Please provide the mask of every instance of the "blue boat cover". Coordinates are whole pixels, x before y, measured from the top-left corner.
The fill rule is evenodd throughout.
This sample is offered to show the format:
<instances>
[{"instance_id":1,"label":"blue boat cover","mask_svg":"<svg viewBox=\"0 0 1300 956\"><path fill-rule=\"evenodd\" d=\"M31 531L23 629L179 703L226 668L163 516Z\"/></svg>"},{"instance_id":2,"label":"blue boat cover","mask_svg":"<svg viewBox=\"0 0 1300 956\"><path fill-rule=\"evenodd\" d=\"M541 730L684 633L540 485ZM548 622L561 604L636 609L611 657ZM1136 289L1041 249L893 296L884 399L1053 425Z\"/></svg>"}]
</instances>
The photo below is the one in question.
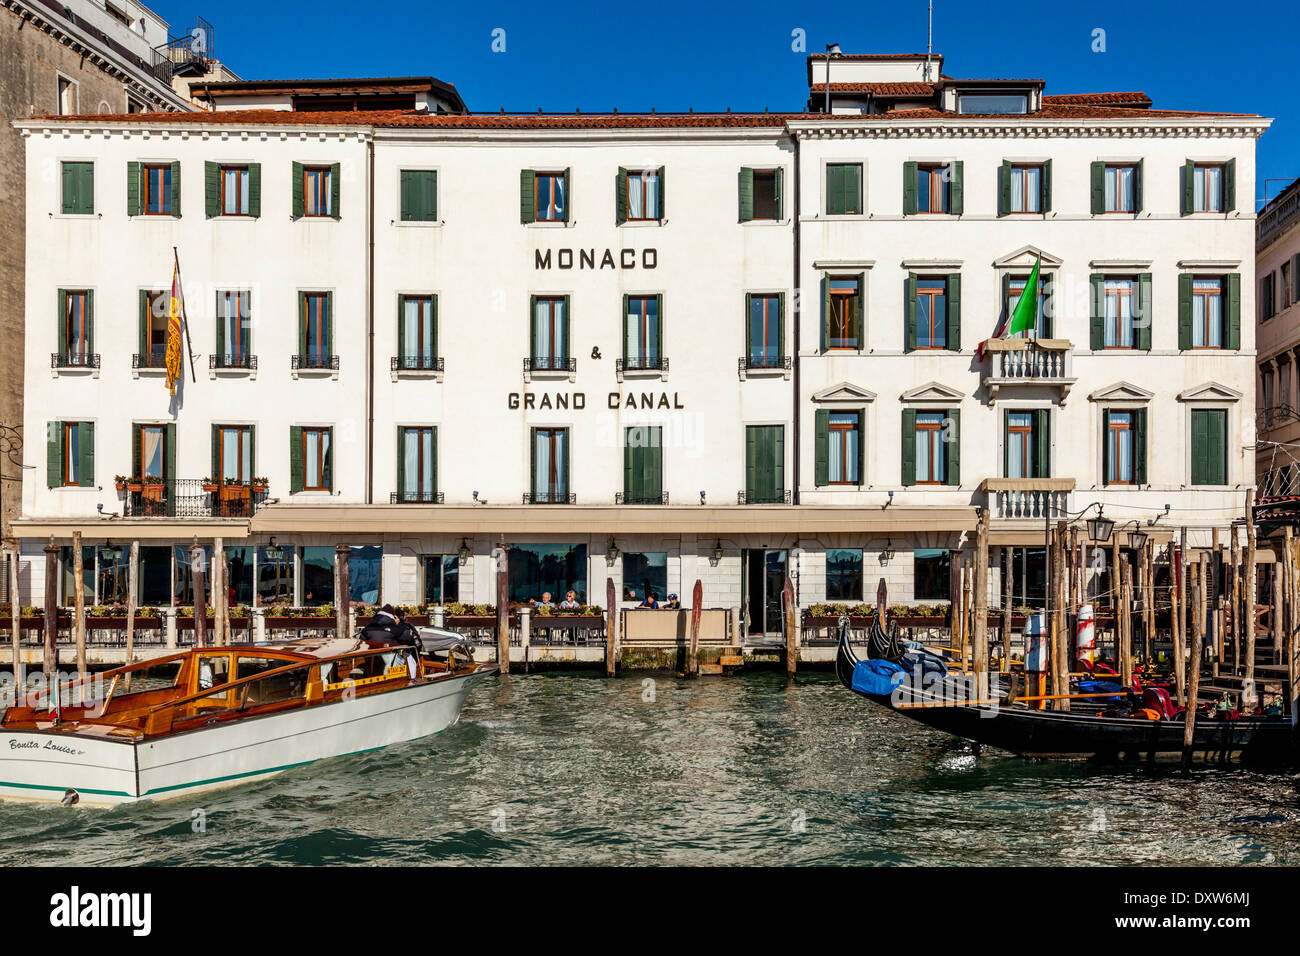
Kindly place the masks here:
<instances>
[{"instance_id":1,"label":"blue boat cover","mask_svg":"<svg viewBox=\"0 0 1300 956\"><path fill-rule=\"evenodd\" d=\"M1126 689L1120 684L1112 681L1096 680L1080 680L1078 686L1079 690L1084 693L1100 694L1113 693L1122 693Z\"/></svg>"},{"instance_id":2,"label":"blue boat cover","mask_svg":"<svg viewBox=\"0 0 1300 956\"><path fill-rule=\"evenodd\" d=\"M906 674L901 666L878 658L858 662L854 669L852 679L852 690L875 696L889 696L895 688L904 681Z\"/></svg>"}]
</instances>

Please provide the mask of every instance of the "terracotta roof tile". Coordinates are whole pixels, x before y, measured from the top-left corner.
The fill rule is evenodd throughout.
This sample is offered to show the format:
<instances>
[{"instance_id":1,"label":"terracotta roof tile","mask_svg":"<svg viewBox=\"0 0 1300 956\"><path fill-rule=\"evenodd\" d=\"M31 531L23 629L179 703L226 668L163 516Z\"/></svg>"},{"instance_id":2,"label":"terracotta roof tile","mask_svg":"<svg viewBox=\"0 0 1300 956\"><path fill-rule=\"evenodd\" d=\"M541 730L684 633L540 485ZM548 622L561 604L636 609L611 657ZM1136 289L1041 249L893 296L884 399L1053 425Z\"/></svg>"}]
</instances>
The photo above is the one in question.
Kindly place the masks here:
<instances>
[{"instance_id":1,"label":"terracotta roof tile","mask_svg":"<svg viewBox=\"0 0 1300 956\"><path fill-rule=\"evenodd\" d=\"M831 93L862 93L885 96L930 96L935 93L937 85L932 83L918 82L857 82L853 83L830 83ZM810 93L825 93L826 83L817 83L810 86Z\"/></svg>"},{"instance_id":2,"label":"terracotta roof tile","mask_svg":"<svg viewBox=\"0 0 1300 956\"><path fill-rule=\"evenodd\" d=\"M1148 107L1153 103L1147 94L1137 91L1070 94L1043 94L1043 104L1068 105L1102 105Z\"/></svg>"}]
</instances>

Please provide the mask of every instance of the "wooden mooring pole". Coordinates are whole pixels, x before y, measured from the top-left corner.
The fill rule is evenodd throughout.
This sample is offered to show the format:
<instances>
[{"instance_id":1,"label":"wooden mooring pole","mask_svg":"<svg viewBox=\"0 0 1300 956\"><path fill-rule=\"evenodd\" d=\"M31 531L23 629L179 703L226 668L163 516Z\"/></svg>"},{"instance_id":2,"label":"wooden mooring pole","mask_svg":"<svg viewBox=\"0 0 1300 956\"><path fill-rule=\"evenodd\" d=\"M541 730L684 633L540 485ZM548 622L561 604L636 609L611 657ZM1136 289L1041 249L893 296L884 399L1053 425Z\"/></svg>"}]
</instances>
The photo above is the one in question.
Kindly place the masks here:
<instances>
[{"instance_id":1,"label":"wooden mooring pole","mask_svg":"<svg viewBox=\"0 0 1300 956\"><path fill-rule=\"evenodd\" d=\"M1002 652L1000 671L1006 673L1010 671L1011 649L1011 636L1014 590L1014 547L1004 547L1003 551L1004 559L1004 594L1001 630Z\"/></svg>"},{"instance_id":2,"label":"wooden mooring pole","mask_svg":"<svg viewBox=\"0 0 1300 956\"><path fill-rule=\"evenodd\" d=\"M1245 616L1244 623L1246 629L1245 642L1245 668L1246 680L1254 681L1257 634L1256 613L1257 597L1257 570L1256 566L1257 536L1253 512L1255 496L1252 488L1247 492L1246 519L1247 540L1246 547L1244 589Z\"/></svg>"},{"instance_id":3,"label":"wooden mooring pole","mask_svg":"<svg viewBox=\"0 0 1300 956\"><path fill-rule=\"evenodd\" d=\"M1182 764L1185 769L1191 766L1197 710L1206 606L1205 580L1206 576L1204 565L1199 562L1192 567L1192 596L1190 669L1184 725Z\"/></svg>"},{"instance_id":4,"label":"wooden mooring pole","mask_svg":"<svg viewBox=\"0 0 1300 956\"><path fill-rule=\"evenodd\" d=\"M510 674L509 613L508 562L508 549L503 536L496 551L497 641L497 657L500 674Z\"/></svg>"},{"instance_id":5,"label":"wooden mooring pole","mask_svg":"<svg viewBox=\"0 0 1300 956\"><path fill-rule=\"evenodd\" d=\"M203 549L195 536L190 547L190 556L192 587L192 599L194 606L195 647L201 648L208 646L204 557Z\"/></svg>"},{"instance_id":6,"label":"wooden mooring pole","mask_svg":"<svg viewBox=\"0 0 1300 956\"><path fill-rule=\"evenodd\" d=\"M793 679L797 671L799 642L797 604L793 583L788 573L784 579L782 594L783 612L784 617L786 670L788 679ZM690 666L698 674L698 628L693 615L692 624Z\"/></svg>"},{"instance_id":7,"label":"wooden mooring pole","mask_svg":"<svg viewBox=\"0 0 1300 956\"><path fill-rule=\"evenodd\" d=\"M337 569L338 583L335 598L336 636L342 638L350 636L350 570L349 565L350 545L336 542L335 551L335 561Z\"/></svg>"},{"instance_id":8,"label":"wooden mooring pole","mask_svg":"<svg viewBox=\"0 0 1300 956\"><path fill-rule=\"evenodd\" d=\"M57 663L58 584L58 560L59 550L51 535L44 551L46 556L45 569L45 596L42 665L48 688L53 693L56 687L52 682L56 679Z\"/></svg>"},{"instance_id":9,"label":"wooden mooring pole","mask_svg":"<svg viewBox=\"0 0 1300 956\"><path fill-rule=\"evenodd\" d=\"M138 581L139 541L133 540L130 547L128 573L128 593L126 631L125 637L126 643L126 658L125 663L128 667L134 662L135 617L137 609ZM132 674L129 670L125 676L125 684L128 691L131 687Z\"/></svg>"},{"instance_id":10,"label":"wooden mooring pole","mask_svg":"<svg viewBox=\"0 0 1300 956\"><path fill-rule=\"evenodd\" d=\"M607 677L615 677L618 649L618 636L617 632L619 612L616 587L612 578L606 578L606 638L605 669Z\"/></svg>"},{"instance_id":11,"label":"wooden mooring pole","mask_svg":"<svg viewBox=\"0 0 1300 956\"><path fill-rule=\"evenodd\" d=\"M973 643L972 666L976 676L976 700L989 699L989 647L987 621L988 575L988 549L989 513L987 507L980 507L977 527L975 563L973 589Z\"/></svg>"},{"instance_id":12,"label":"wooden mooring pole","mask_svg":"<svg viewBox=\"0 0 1300 956\"><path fill-rule=\"evenodd\" d=\"M74 530L72 549L74 580L73 625L78 683L77 703L84 703L86 690L85 681L87 677L84 560L81 531Z\"/></svg>"},{"instance_id":13,"label":"wooden mooring pole","mask_svg":"<svg viewBox=\"0 0 1300 956\"><path fill-rule=\"evenodd\" d=\"M1180 539L1173 570L1174 596L1176 603L1175 626L1175 671L1180 705L1186 706L1187 698L1187 647L1188 643L1187 620L1187 604L1188 594L1186 585L1187 573L1187 530L1184 526L1180 533Z\"/></svg>"},{"instance_id":14,"label":"wooden mooring pole","mask_svg":"<svg viewBox=\"0 0 1300 956\"><path fill-rule=\"evenodd\" d=\"M11 642L13 657L13 671L15 692L14 705L21 706L25 692L25 669L22 658L21 647L21 612L22 608L19 591L19 564L20 548L16 547L11 551L8 570L11 611Z\"/></svg>"}]
</instances>

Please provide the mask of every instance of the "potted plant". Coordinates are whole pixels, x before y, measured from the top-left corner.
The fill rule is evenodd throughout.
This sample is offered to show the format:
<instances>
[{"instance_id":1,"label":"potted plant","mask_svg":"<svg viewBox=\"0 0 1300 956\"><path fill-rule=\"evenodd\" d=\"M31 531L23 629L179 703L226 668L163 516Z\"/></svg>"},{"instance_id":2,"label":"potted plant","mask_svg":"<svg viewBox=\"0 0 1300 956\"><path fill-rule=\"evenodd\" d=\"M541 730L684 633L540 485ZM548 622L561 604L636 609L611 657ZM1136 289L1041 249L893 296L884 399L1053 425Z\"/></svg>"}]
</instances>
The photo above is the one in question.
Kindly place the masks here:
<instances>
[{"instance_id":1,"label":"potted plant","mask_svg":"<svg viewBox=\"0 0 1300 956\"><path fill-rule=\"evenodd\" d=\"M254 477L251 483L251 490L255 493L266 493L269 489L269 479L265 477Z\"/></svg>"},{"instance_id":2,"label":"potted plant","mask_svg":"<svg viewBox=\"0 0 1300 956\"><path fill-rule=\"evenodd\" d=\"M219 482L210 477L204 477L202 484L203 491L210 494L217 493L220 488Z\"/></svg>"}]
</instances>

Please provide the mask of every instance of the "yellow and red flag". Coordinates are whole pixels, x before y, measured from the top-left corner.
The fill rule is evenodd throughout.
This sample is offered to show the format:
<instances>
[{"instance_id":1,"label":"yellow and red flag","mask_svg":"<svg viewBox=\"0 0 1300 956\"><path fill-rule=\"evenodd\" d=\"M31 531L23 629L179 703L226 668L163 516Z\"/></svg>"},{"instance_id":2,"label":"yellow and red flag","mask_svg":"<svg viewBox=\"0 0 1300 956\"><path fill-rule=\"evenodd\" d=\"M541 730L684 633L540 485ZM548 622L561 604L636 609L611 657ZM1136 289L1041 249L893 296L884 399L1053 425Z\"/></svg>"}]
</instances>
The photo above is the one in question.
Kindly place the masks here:
<instances>
[{"instance_id":1,"label":"yellow and red flag","mask_svg":"<svg viewBox=\"0 0 1300 956\"><path fill-rule=\"evenodd\" d=\"M177 381L181 373L181 346L183 302L178 259L175 264L171 291L165 356L166 382L171 395L175 395Z\"/></svg>"}]
</instances>

